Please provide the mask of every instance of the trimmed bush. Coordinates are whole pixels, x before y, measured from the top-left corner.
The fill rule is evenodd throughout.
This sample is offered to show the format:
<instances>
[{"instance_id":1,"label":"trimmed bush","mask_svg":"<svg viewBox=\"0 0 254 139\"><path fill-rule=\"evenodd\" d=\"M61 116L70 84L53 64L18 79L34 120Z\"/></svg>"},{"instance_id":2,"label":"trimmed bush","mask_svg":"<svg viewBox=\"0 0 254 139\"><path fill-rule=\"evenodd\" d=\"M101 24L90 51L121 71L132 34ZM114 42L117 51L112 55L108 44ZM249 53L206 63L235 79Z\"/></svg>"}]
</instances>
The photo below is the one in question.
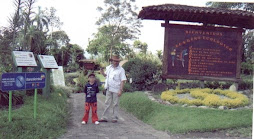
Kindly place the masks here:
<instances>
[{"instance_id":1,"label":"trimmed bush","mask_svg":"<svg viewBox=\"0 0 254 139\"><path fill-rule=\"evenodd\" d=\"M126 92L134 92L135 91L131 85L130 83L125 83L124 86L123 91Z\"/></svg>"},{"instance_id":2,"label":"trimmed bush","mask_svg":"<svg viewBox=\"0 0 254 139\"><path fill-rule=\"evenodd\" d=\"M227 89L234 83L232 82L226 82L210 81L206 81L205 84L205 88L209 88L216 89L218 88L223 89ZM252 80L243 80L239 82L238 87L239 90L244 90L253 89L253 87Z\"/></svg>"},{"instance_id":3,"label":"trimmed bush","mask_svg":"<svg viewBox=\"0 0 254 139\"><path fill-rule=\"evenodd\" d=\"M248 74L249 75L253 73L253 68L251 62L252 61L248 61L246 62L242 62L241 65L241 73L244 74Z\"/></svg>"},{"instance_id":4,"label":"trimmed bush","mask_svg":"<svg viewBox=\"0 0 254 139\"><path fill-rule=\"evenodd\" d=\"M126 73L128 76L128 78L132 78L132 81L131 86L135 88L135 90L144 90L149 88L152 89L152 87L155 83L156 85L160 79L160 77L159 68L156 63L154 63L151 61L143 59L136 58L130 60L123 65L124 70L125 68Z\"/></svg>"}]
</instances>

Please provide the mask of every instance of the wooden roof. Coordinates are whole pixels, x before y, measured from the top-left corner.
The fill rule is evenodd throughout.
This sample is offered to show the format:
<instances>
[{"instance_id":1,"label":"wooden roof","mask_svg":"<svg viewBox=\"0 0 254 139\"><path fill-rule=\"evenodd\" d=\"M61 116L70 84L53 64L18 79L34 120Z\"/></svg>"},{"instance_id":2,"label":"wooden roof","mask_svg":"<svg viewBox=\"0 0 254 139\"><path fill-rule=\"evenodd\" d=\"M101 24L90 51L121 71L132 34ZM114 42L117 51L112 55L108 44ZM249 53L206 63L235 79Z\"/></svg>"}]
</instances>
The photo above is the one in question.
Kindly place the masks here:
<instances>
[{"instance_id":1,"label":"wooden roof","mask_svg":"<svg viewBox=\"0 0 254 139\"><path fill-rule=\"evenodd\" d=\"M165 4L163 5L158 5L143 7L138 16L138 17L142 19L163 20L179 21L192 22L196 22L208 24L215 24L222 25L231 26L249 29L254 29L254 13L240 10L232 10L216 8L204 7L196 7L183 5Z\"/></svg>"}]
</instances>

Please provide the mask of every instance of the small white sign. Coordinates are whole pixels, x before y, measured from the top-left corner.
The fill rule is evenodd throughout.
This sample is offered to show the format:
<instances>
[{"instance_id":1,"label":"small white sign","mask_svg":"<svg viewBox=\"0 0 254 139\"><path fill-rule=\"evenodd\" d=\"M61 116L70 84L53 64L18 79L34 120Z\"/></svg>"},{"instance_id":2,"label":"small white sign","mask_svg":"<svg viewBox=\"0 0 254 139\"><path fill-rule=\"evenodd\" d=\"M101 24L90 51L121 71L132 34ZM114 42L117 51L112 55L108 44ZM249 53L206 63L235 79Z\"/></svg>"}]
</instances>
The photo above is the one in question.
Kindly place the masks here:
<instances>
[{"instance_id":1,"label":"small white sign","mask_svg":"<svg viewBox=\"0 0 254 139\"><path fill-rule=\"evenodd\" d=\"M62 66L59 66L58 69L52 69L53 81L54 85L65 86L65 82L63 68Z\"/></svg>"},{"instance_id":2,"label":"small white sign","mask_svg":"<svg viewBox=\"0 0 254 139\"><path fill-rule=\"evenodd\" d=\"M37 64L35 60L34 56L32 52L18 51L13 51L13 57L15 61L17 67L23 67L21 66L32 67L36 67L37 65Z\"/></svg>"},{"instance_id":3,"label":"small white sign","mask_svg":"<svg viewBox=\"0 0 254 139\"><path fill-rule=\"evenodd\" d=\"M38 55L38 59L39 59L43 67L43 68L56 69L58 68L57 62L56 61L54 57L55 56L47 55Z\"/></svg>"}]
</instances>

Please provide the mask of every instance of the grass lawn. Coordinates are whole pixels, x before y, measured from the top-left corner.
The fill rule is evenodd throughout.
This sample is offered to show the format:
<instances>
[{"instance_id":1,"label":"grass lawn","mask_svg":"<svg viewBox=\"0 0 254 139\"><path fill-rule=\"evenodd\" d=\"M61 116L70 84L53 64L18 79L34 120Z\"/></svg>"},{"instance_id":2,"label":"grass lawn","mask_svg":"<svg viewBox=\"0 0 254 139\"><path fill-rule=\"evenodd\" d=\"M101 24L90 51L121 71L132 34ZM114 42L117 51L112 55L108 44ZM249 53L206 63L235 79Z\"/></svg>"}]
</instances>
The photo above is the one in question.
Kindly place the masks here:
<instances>
[{"instance_id":1,"label":"grass lawn","mask_svg":"<svg viewBox=\"0 0 254 139\"><path fill-rule=\"evenodd\" d=\"M67 122L69 117L68 112L67 95L64 89L55 89L54 93L51 93L51 97L48 99L46 99L40 95L38 95L37 110L37 119L33 119L33 106L34 96L27 96L24 102L25 102L23 106L17 109L12 109L12 122L8 122L8 110L0 110L0 139L32 139L57 138L66 131Z\"/></svg>"},{"instance_id":2,"label":"grass lawn","mask_svg":"<svg viewBox=\"0 0 254 139\"><path fill-rule=\"evenodd\" d=\"M149 100L145 94L141 92L135 92L133 93L124 93L120 101L120 106L137 117L139 119L146 123L151 125L158 130L169 131L172 133L184 133L192 131L201 131L199 132L211 131L220 129L224 129L244 127L252 127L252 110L237 110L233 111L229 110L204 109L196 108L185 108L177 106L168 106L156 103Z\"/></svg>"}]
</instances>

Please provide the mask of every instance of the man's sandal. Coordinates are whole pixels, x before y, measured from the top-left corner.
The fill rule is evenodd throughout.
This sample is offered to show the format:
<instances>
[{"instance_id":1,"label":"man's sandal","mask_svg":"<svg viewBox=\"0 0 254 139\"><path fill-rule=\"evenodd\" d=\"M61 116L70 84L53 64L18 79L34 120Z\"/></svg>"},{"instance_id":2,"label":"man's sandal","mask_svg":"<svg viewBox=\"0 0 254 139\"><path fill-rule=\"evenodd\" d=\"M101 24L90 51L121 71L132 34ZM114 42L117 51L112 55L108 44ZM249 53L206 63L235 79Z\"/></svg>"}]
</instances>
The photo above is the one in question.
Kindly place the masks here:
<instances>
[{"instance_id":1,"label":"man's sandal","mask_svg":"<svg viewBox=\"0 0 254 139\"><path fill-rule=\"evenodd\" d=\"M104 119L100 119L102 120L99 120L99 122L108 122L108 121Z\"/></svg>"}]
</instances>

